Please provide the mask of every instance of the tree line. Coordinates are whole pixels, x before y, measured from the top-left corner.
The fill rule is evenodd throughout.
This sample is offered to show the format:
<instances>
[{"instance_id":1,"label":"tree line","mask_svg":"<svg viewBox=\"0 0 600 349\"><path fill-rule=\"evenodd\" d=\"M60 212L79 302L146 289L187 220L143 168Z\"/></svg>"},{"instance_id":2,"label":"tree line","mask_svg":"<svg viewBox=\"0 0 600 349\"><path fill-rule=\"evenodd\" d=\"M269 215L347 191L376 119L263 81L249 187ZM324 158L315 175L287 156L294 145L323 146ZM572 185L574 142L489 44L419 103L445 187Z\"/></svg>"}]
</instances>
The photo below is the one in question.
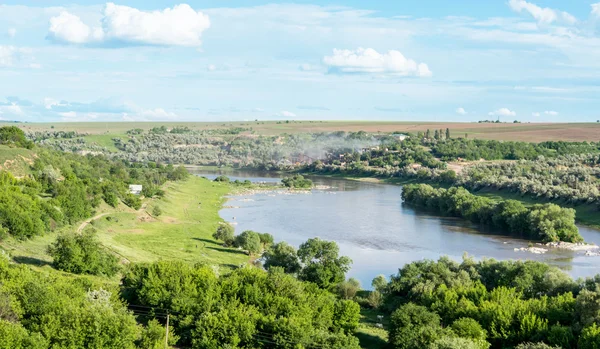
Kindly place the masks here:
<instances>
[{"instance_id":1,"label":"tree line","mask_svg":"<svg viewBox=\"0 0 600 349\"><path fill-rule=\"evenodd\" d=\"M527 207L517 200L503 200L497 201L487 198L474 195L462 187L452 187L448 189L436 188L426 184L412 184L403 186L402 198L407 203L433 210L441 214L464 218L472 222L495 228L504 233L528 239L549 242L563 241L568 242L579 242L584 241L575 225L575 211L570 208L563 208L554 204L539 204Z\"/></svg>"}]
</instances>

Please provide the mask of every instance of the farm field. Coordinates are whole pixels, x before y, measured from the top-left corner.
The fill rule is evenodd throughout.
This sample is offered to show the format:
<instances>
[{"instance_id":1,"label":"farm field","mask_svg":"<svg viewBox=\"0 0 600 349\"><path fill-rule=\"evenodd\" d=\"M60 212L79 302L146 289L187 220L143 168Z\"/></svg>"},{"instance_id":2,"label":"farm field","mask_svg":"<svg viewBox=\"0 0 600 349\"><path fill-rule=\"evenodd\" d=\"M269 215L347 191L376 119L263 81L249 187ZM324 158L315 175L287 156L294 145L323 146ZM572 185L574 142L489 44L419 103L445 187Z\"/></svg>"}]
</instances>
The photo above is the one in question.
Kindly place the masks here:
<instances>
[{"instance_id":1,"label":"farm field","mask_svg":"<svg viewBox=\"0 0 600 349\"><path fill-rule=\"evenodd\" d=\"M91 139L101 145L110 145L111 136L123 136L127 130L135 128L148 129L159 126L174 127L188 127L195 130L238 127L250 128L258 134L267 135L276 135L284 133L322 132L345 131L388 132L413 132L424 131L428 129L450 129L455 137L466 136L470 138L538 142L554 140L571 141L598 141L600 137L600 123L479 123L423 122L355 121L288 121L248 121L244 122L116 122L106 123L96 122L74 123L22 123L16 125L27 131L42 131L46 130L65 131L75 131L92 134ZM7 125L0 122L0 126Z\"/></svg>"}]
</instances>

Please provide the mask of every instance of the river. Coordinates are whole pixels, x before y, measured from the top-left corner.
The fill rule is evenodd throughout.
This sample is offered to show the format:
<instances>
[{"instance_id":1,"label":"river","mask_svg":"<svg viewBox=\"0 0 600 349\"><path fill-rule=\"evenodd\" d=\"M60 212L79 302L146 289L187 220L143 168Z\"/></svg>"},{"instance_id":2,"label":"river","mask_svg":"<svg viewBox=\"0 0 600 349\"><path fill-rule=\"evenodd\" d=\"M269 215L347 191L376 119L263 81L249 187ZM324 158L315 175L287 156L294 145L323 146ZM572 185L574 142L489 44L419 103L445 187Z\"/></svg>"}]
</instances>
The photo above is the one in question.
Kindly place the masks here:
<instances>
[{"instance_id":1,"label":"river","mask_svg":"<svg viewBox=\"0 0 600 349\"><path fill-rule=\"evenodd\" d=\"M574 277L584 277L600 274L600 257L585 256L583 252L577 252L553 249L544 254L514 251L514 247L527 247L528 241L508 237L484 231L477 226L461 219L436 216L402 203L400 186L322 177L311 177L316 186L328 186L328 189L314 190L310 193L264 192L250 195L232 196L220 214L223 219L234 224L237 233L247 230L271 233L277 241L285 241L297 247L303 242L313 237L336 241L340 247L341 254L348 256L353 260L352 268L347 277L356 277L365 288L369 288L372 279L379 274L389 276L396 273L404 264L423 259L437 259L444 255L460 262L465 252L476 259L491 258L502 260L513 259L528 259L542 261L559 267ZM276 174L237 171L227 174L231 179L276 183L280 180ZM600 231L579 225L580 232L586 241L600 244ZM197 174L212 179L218 176L216 172L203 171Z\"/></svg>"}]
</instances>

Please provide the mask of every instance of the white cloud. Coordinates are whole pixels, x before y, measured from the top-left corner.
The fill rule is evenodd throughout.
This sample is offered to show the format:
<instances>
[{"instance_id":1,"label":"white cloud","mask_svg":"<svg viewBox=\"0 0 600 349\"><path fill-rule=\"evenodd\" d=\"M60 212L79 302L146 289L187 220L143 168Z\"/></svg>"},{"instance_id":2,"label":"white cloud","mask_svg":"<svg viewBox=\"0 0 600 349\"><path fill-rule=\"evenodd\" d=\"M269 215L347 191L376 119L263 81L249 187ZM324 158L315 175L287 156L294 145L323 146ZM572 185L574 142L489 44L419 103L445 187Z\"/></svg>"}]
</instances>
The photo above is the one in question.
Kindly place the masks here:
<instances>
[{"instance_id":1,"label":"white cloud","mask_svg":"<svg viewBox=\"0 0 600 349\"><path fill-rule=\"evenodd\" d=\"M553 116L557 116L559 113L556 111L544 111L545 116L546 115Z\"/></svg>"},{"instance_id":2,"label":"white cloud","mask_svg":"<svg viewBox=\"0 0 600 349\"><path fill-rule=\"evenodd\" d=\"M201 45L201 38L202 32L210 27L210 22L208 16L199 11L196 11L186 4L177 5L172 8L167 8L161 11L141 11L135 8L107 3L102 14L102 27L92 28L77 16L65 11L50 19L49 38L61 42L75 44L90 44L104 42L113 42L119 44L124 44L178 46L189 46L196 47Z\"/></svg>"},{"instance_id":3,"label":"white cloud","mask_svg":"<svg viewBox=\"0 0 600 349\"><path fill-rule=\"evenodd\" d=\"M335 72L346 73L371 73L390 74L404 76L411 76L428 77L432 75L427 65L423 63L418 63L413 60L407 58L400 52L395 50L391 50L384 54L379 53L373 49L369 48L359 48L356 50L347 50L333 49L333 55L324 57L323 61L329 68Z\"/></svg>"},{"instance_id":4,"label":"white cloud","mask_svg":"<svg viewBox=\"0 0 600 349\"><path fill-rule=\"evenodd\" d=\"M0 46L0 67L12 66L15 54L17 49L15 47L11 46Z\"/></svg>"},{"instance_id":5,"label":"white cloud","mask_svg":"<svg viewBox=\"0 0 600 349\"><path fill-rule=\"evenodd\" d=\"M537 117L539 117L541 114L538 112L534 112L533 111L532 116Z\"/></svg>"},{"instance_id":6,"label":"white cloud","mask_svg":"<svg viewBox=\"0 0 600 349\"><path fill-rule=\"evenodd\" d=\"M254 108L253 107L252 112L259 113L265 112L266 111L262 108L260 108L256 107L258 108Z\"/></svg>"},{"instance_id":7,"label":"white cloud","mask_svg":"<svg viewBox=\"0 0 600 349\"><path fill-rule=\"evenodd\" d=\"M521 13L524 11L528 12L538 23L543 24L550 24L554 22L559 21L569 24L573 24L577 22L576 18L567 12L559 11L549 8L543 8L531 3L524 0L510 0L509 5L512 10L516 12Z\"/></svg>"},{"instance_id":8,"label":"white cloud","mask_svg":"<svg viewBox=\"0 0 600 349\"><path fill-rule=\"evenodd\" d=\"M162 108L155 108L157 109L152 109L144 110L138 113L140 115L139 116L150 119L172 119L177 117L177 114L173 113L174 112L169 112Z\"/></svg>"},{"instance_id":9,"label":"white cloud","mask_svg":"<svg viewBox=\"0 0 600 349\"><path fill-rule=\"evenodd\" d=\"M6 115L6 114L14 116L23 116L24 114L22 108L18 105L14 103L6 105L0 105L0 114Z\"/></svg>"},{"instance_id":10,"label":"white cloud","mask_svg":"<svg viewBox=\"0 0 600 349\"><path fill-rule=\"evenodd\" d=\"M107 3L104 13L103 26L108 36L126 42L160 45L189 46L200 46L202 32L210 27L210 22L208 16L199 11L197 12L186 4L175 5L172 9L168 8L162 11L144 12L131 7L116 5L112 3Z\"/></svg>"},{"instance_id":11,"label":"white cloud","mask_svg":"<svg viewBox=\"0 0 600 349\"><path fill-rule=\"evenodd\" d=\"M16 36L17 30L14 28L9 28L7 32L7 33L10 38L14 38Z\"/></svg>"},{"instance_id":12,"label":"white cloud","mask_svg":"<svg viewBox=\"0 0 600 349\"><path fill-rule=\"evenodd\" d=\"M309 71L313 70L313 67L309 64L302 64L299 66L299 70L302 71Z\"/></svg>"},{"instance_id":13,"label":"white cloud","mask_svg":"<svg viewBox=\"0 0 600 349\"><path fill-rule=\"evenodd\" d=\"M591 14L593 15L600 18L600 3L594 3L596 4L591 4L591 9L592 7Z\"/></svg>"},{"instance_id":14,"label":"white cloud","mask_svg":"<svg viewBox=\"0 0 600 349\"><path fill-rule=\"evenodd\" d=\"M217 69L216 65L212 64L209 64L207 67L207 71L212 72L217 70Z\"/></svg>"},{"instance_id":15,"label":"white cloud","mask_svg":"<svg viewBox=\"0 0 600 349\"><path fill-rule=\"evenodd\" d=\"M95 42L99 42L104 38L104 34L101 28L95 28L93 29L81 21L79 17L66 11L63 11L57 16L50 18L50 26L48 34L49 38L58 42L78 44L82 44Z\"/></svg>"},{"instance_id":16,"label":"white cloud","mask_svg":"<svg viewBox=\"0 0 600 349\"><path fill-rule=\"evenodd\" d=\"M77 117L77 113L73 111L68 111L70 112L65 112L57 113L64 118L73 118Z\"/></svg>"},{"instance_id":17,"label":"white cloud","mask_svg":"<svg viewBox=\"0 0 600 349\"><path fill-rule=\"evenodd\" d=\"M488 115L493 116L516 116L516 112L511 110L507 108L502 108L498 109L489 113L488 114Z\"/></svg>"},{"instance_id":18,"label":"white cloud","mask_svg":"<svg viewBox=\"0 0 600 349\"><path fill-rule=\"evenodd\" d=\"M460 107L456 109L456 113L460 115L466 115L467 113L467 112L464 108Z\"/></svg>"},{"instance_id":19,"label":"white cloud","mask_svg":"<svg viewBox=\"0 0 600 349\"><path fill-rule=\"evenodd\" d=\"M279 117L283 117L290 118L298 116L296 114L289 111L284 110L279 113L275 115Z\"/></svg>"}]
</instances>

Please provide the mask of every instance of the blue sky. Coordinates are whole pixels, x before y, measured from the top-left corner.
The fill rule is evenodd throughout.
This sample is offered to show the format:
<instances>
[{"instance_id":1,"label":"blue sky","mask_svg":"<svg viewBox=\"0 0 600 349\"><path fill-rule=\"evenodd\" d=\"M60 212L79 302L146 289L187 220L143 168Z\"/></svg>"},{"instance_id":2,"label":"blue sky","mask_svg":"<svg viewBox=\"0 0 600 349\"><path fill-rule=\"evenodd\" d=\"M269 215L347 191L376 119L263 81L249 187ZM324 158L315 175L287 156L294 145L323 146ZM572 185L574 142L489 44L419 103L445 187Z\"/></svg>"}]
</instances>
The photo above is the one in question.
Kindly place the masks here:
<instances>
[{"instance_id":1,"label":"blue sky","mask_svg":"<svg viewBox=\"0 0 600 349\"><path fill-rule=\"evenodd\" d=\"M593 121L600 119L600 6L593 1L523 0L496 0L310 1L282 2L239 0L209 0L180 3L153 0L106 3L91 1L18 1L0 2L0 119L28 121L85 121L166 120L199 121L301 119L419 120L474 121L485 119L517 120L534 122Z\"/></svg>"}]
</instances>

